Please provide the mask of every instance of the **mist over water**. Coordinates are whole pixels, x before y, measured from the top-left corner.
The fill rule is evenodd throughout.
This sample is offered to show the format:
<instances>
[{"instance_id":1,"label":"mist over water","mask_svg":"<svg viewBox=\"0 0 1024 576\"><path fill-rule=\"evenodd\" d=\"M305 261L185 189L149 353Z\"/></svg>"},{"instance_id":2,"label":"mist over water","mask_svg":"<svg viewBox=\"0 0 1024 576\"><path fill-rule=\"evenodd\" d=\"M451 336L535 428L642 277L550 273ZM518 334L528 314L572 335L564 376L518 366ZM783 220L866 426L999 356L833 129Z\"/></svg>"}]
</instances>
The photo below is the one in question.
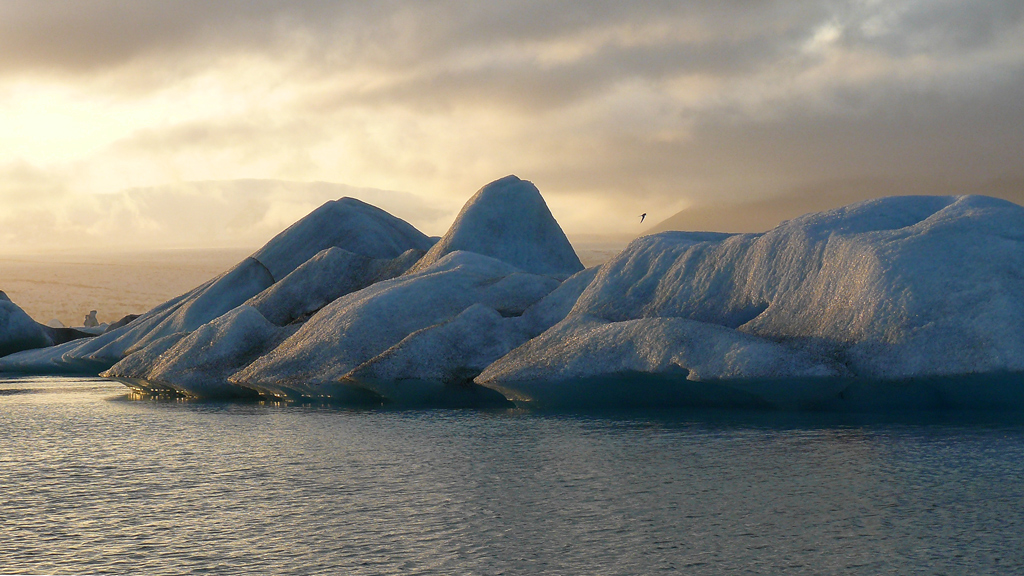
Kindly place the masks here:
<instances>
[{"instance_id":1,"label":"mist over water","mask_svg":"<svg viewBox=\"0 0 1024 576\"><path fill-rule=\"evenodd\" d=\"M95 379L9 378L0 380L0 573L238 573L321 574L476 573L538 574L765 573L824 574L935 573L1006 574L1024 567L1024 483L1020 482L1019 462L1024 461L1024 420L1012 415L937 413L909 417L701 411L554 414L522 411L352 410L320 406L133 400L119 383Z\"/></svg>"}]
</instances>

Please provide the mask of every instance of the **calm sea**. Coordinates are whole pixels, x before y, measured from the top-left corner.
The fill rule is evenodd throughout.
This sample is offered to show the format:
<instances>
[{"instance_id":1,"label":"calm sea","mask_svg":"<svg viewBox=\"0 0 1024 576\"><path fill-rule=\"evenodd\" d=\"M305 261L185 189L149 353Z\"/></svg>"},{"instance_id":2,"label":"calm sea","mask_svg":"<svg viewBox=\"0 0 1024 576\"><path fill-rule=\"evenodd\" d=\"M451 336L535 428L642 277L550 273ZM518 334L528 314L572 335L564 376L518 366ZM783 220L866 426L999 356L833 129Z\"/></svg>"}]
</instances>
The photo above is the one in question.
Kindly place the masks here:
<instances>
[{"instance_id":1,"label":"calm sea","mask_svg":"<svg viewBox=\"0 0 1024 576\"><path fill-rule=\"evenodd\" d=\"M1024 419L1010 415L954 414L873 417L724 412L531 413L522 411L352 410L320 406L188 402L132 398L120 384L97 379L0 378L0 573L105 574L660 574L1018 574L1024 571Z\"/></svg>"}]
</instances>

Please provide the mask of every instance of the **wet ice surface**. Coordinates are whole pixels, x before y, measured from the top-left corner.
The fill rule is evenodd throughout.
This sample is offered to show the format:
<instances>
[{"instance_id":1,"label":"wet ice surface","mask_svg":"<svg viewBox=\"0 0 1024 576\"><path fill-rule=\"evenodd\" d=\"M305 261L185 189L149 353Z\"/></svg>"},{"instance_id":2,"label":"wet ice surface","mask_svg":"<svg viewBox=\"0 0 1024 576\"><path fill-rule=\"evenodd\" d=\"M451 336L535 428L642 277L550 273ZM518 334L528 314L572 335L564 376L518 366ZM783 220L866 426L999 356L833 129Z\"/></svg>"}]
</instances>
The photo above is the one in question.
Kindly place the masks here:
<instances>
[{"instance_id":1,"label":"wet ice surface","mask_svg":"<svg viewBox=\"0 0 1024 576\"><path fill-rule=\"evenodd\" d=\"M351 410L319 406L131 400L119 383L93 379L9 378L0 383L0 573L182 573L375 574L422 573L545 574L760 573L815 574L1012 573L1024 566L1024 417L1011 414L948 413L873 416L701 411L596 413L539 413L519 411Z\"/></svg>"}]
</instances>

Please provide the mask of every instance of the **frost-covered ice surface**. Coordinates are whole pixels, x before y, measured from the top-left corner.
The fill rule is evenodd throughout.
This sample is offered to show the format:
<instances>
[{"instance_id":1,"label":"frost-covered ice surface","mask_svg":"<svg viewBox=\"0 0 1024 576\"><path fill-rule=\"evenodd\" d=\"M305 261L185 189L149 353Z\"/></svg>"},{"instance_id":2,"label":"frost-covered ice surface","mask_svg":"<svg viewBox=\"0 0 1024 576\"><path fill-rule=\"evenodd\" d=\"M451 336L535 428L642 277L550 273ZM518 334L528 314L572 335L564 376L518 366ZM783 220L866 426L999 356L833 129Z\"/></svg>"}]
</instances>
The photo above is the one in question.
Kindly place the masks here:
<instances>
[{"instance_id":1,"label":"frost-covered ice surface","mask_svg":"<svg viewBox=\"0 0 1024 576\"><path fill-rule=\"evenodd\" d=\"M563 282L554 290L525 311L522 316L520 322L521 328L533 337L538 335L564 319L574 306L580 295L594 279L600 268L596 266L577 273Z\"/></svg>"},{"instance_id":2,"label":"frost-covered ice surface","mask_svg":"<svg viewBox=\"0 0 1024 576\"><path fill-rule=\"evenodd\" d=\"M273 323L282 326L318 310L339 297L363 288L377 281L391 278L402 274L424 254L422 250L410 249L393 259L375 259L332 246L318 253L277 282L251 299L247 302Z\"/></svg>"},{"instance_id":3,"label":"frost-covered ice surface","mask_svg":"<svg viewBox=\"0 0 1024 576\"><path fill-rule=\"evenodd\" d=\"M173 342L167 341L170 346L150 362L136 368L131 355L103 375L146 380L166 386L186 395L209 398L241 395L248 391L227 383L227 376L259 355L292 331L272 324L251 306L242 305ZM148 347L140 352L147 353Z\"/></svg>"},{"instance_id":4,"label":"frost-covered ice surface","mask_svg":"<svg viewBox=\"0 0 1024 576\"><path fill-rule=\"evenodd\" d=\"M174 391L171 386L145 380L151 373L160 356L189 334L185 332L178 332L160 338L144 347L138 348L131 348L126 352L126 356L109 369L100 373L101 376L118 379L126 382L130 386L145 391L164 393Z\"/></svg>"},{"instance_id":5,"label":"frost-covered ice surface","mask_svg":"<svg viewBox=\"0 0 1024 576\"><path fill-rule=\"evenodd\" d=\"M568 240L550 212L539 191L532 183L513 176L507 176L483 187L464 206L450 229L412 270L417 271L432 265L450 252L461 250L483 254L506 262L526 272L557 276L564 279L584 268Z\"/></svg>"},{"instance_id":6,"label":"frost-covered ice surface","mask_svg":"<svg viewBox=\"0 0 1024 576\"><path fill-rule=\"evenodd\" d=\"M37 348L50 345L52 343L42 327L38 324L26 313L9 299L6 294L0 291L0 356L24 350Z\"/></svg>"},{"instance_id":7,"label":"frost-covered ice surface","mask_svg":"<svg viewBox=\"0 0 1024 576\"><path fill-rule=\"evenodd\" d=\"M680 318L650 318L613 322L587 315L573 315L494 364L479 379L485 381L491 378L529 380L549 378L567 379L619 372L636 372L685 374L690 380L712 380L730 378L832 377L848 375L842 365L824 363L816 356L721 326Z\"/></svg>"},{"instance_id":8,"label":"frost-covered ice surface","mask_svg":"<svg viewBox=\"0 0 1024 576\"><path fill-rule=\"evenodd\" d=\"M409 249L427 250L433 245L433 241L406 222L380 209L355 199L348 197L326 203L275 237L252 256L264 264L276 280L280 280L322 250L332 247L337 247L369 258L380 259L394 259Z\"/></svg>"},{"instance_id":9,"label":"frost-covered ice surface","mask_svg":"<svg viewBox=\"0 0 1024 576\"><path fill-rule=\"evenodd\" d=\"M884 198L791 220L762 235L670 232L639 238L607 263L585 270L534 185L510 175L487 185L469 200L448 232L436 243L404 222L361 202L343 198L314 211L227 273L97 338L12 354L0 360L0 370L105 372L140 388L169 389L199 397L254 394L351 402L459 405L508 400L558 407L701 405L831 409L873 409L881 407L1024 407L1024 207L981 196Z\"/></svg>"},{"instance_id":10,"label":"frost-covered ice surface","mask_svg":"<svg viewBox=\"0 0 1024 576\"><path fill-rule=\"evenodd\" d=\"M323 395L322 388L341 382L348 373L399 343L414 332L450 321L474 304L481 304L507 316L518 315L557 286L559 282L549 277L524 273L499 260L471 252L459 251L450 253L431 266L419 272L374 284L364 289L339 298L312 317L292 336L231 378L233 382L278 394ZM424 359L425 367L432 361Z\"/></svg>"},{"instance_id":11,"label":"frost-covered ice surface","mask_svg":"<svg viewBox=\"0 0 1024 576\"><path fill-rule=\"evenodd\" d=\"M256 302L278 320L288 320L290 315L308 313L311 307L323 304L330 291L324 288L326 274L339 271L336 257L315 258L319 252L333 248L342 249L356 258L387 260L369 267L378 274L397 274L411 266L409 261L432 245L433 241L405 222L379 209L351 198L343 198L325 204L275 237L264 247L224 274L151 310L126 326L113 330L95 338L9 356L0 359L0 370L43 373L62 372L96 373L109 368L124 358L129 349L138 350L168 335L192 331L230 311L274 285L276 279L283 279L307 260L313 257L313 262L281 289ZM335 291L347 289L340 281ZM366 279L356 278L356 285Z\"/></svg>"},{"instance_id":12,"label":"frost-covered ice surface","mask_svg":"<svg viewBox=\"0 0 1024 576\"><path fill-rule=\"evenodd\" d=\"M476 380L479 384L496 389L515 401L571 406L575 404L576 382L603 379L622 389L622 396L616 403L627 402L631 392L628 381L642 375L660 377L688 395L682 400L666 394L664 402L691 402L694 388L683 386L680 380L712 382L727 380L772 380L781 393L763 398L766 404L789 407L807 392L804 380L849 376L843 366L825 362L819 357L721 326L679 318L650 318L613 322L586 315L573 315L489 366ZM738 394L733 394L724 401L734 403ZM799 391L786 391L786 387L800 387ZM817 400L813 392L805 401ZM757 395L747 386L743 386L750 394ZM817 387L831 392L831 387Z\"/></svg>"},{"instance_id":13,"label":"frost-covered ice surface","mask_svg":"<svg viewBox=\"0 0 1024 576\"><path fill-rule=\"evenodd\" d=\"M391 401L415 404L443 403L446 396L458 395L459 389L474 388L471 380L492 363L528 339L517 318L504 318L494 308L481 304L473 304L451 320L413 332L393 346L351 371L345 378L354 384L366 388ZM479 401L484 401L484 391L478 391Z\"/></svg>"},{"instance_id":14,"label":"frost-covered ice surface","mask_svg":"<svg viewBox=\"0 0 1024 576\"><path fill-rule=\"evenodd\" d=\"M979 196L883 198L791 220L764 234L714 237L684 233L666 233L637 239L623 253L605 265L572 310L615 321L651 317L680 317L736 328L742 332L788 343L842 360L857 377L894 379L910 377L1024 370L1024 208L1002 200Z\"/></svg>"}]
</instances>

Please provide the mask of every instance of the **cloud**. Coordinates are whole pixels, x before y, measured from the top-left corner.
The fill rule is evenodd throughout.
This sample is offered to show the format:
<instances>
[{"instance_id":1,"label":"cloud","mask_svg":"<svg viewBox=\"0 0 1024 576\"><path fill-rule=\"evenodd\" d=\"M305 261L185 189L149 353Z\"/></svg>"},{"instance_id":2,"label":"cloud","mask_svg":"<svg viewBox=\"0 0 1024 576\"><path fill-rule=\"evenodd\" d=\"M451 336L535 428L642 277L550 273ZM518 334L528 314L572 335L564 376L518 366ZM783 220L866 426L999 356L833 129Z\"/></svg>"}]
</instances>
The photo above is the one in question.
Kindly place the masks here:
<instances>
[{"instance_id":1,"label":"cloud","mask_svg":"<svg viewBox=\"0 0 1024 576\"><path fill-rule=\"evenodd\" d=\"M598 2L576 5L525 0L506 2L435 1L348 2L239 0L166 2L139 0L129 3L112 0L73 1L55 5L27 0L5 0L0 5L0 71L49 70L82 75L150 59L164 64L199 59L208 63L226 55L259 54L272 59L302 57L304 66L342 74L361 69L418 80L471 77L474 72L493 79L500 71L535 72L538 83L556 71L595 79L642 77L652 79L678 74L741 75L788 60L826 29L835 31L833 40L848 50L868 50L894 60L917 54L943 57L981 50L1019 32L1024 8L1012 0L966 5L960 2L872 1L832 2L750 2L683 3L667 1Z\"/></svg>"},{"instance_id":2,"label":"cloud","mask_svg":"<svg viewBox=\"0 0 1024 576\"><path fill-rule=\"evenodd\" d=\"M206 2L187 0L171 3L140 0L128 3L112 0L71 1L58 4L39 3L28 0L4 0L0 6L0 69L8 71L52 71L70 74L91 74L106 68L121 66L136 60L171 55L176 59L184 55L240 50L256 45L260 38L279 41L281 23L288 11L281 3L228 1Z\"/></svg>"},{"instance_id":3,"label":"cloud","mask_svg":"<svg viewBox=\"0 0 1024 576\"><path fill-rule=\"evenodd\" d=\"M438 208L411 194L399 192L361 188L322 182L298 182L262 180L195 182L127 190L112 194L93 195L68 193L61 183L39 178L39 174L31 174L35 182L33 197L27 199L24 185L0 190L0 253L13 253L46 250L126 250L200 248L256 248L326 201L346 196L355 197L384 209L425 230L444 230L454 217L454 207ZM25 169L15 166L0 171L4 176Z\"/></svg>"},{"instance_id":4,"label":"cloud","mask_svg":"<svg viewBox=\"0 0 1024 576\"><path fill-rule=\"evenodd\" d=\"M523 0L485 3L453 0L365 2L237 0L172 2L98 0L60 3L0 0L0 118L0 132L22 136L0 140L0 154L41 170L34 182L2 184L11 196L45 188L53 206L111 190L163 187L186 195L185 181L259 180L344 182L371 188L410 191L447 210L484 183L512 172L536 182L559 210L568 231L630 230L636 203L652 214L717 199L764 198L813 183L896 177L963 183L1024 176L1018 152L1024 145L1024 110L1016 103L1024 87L1024 4L1011 0L977 3L907 0L791 1L688 3L669 1L558 3ZM125 203L124 221L139 217ZM61 222L75 222L68 209Z\"/></svg>"}]
</instances>

